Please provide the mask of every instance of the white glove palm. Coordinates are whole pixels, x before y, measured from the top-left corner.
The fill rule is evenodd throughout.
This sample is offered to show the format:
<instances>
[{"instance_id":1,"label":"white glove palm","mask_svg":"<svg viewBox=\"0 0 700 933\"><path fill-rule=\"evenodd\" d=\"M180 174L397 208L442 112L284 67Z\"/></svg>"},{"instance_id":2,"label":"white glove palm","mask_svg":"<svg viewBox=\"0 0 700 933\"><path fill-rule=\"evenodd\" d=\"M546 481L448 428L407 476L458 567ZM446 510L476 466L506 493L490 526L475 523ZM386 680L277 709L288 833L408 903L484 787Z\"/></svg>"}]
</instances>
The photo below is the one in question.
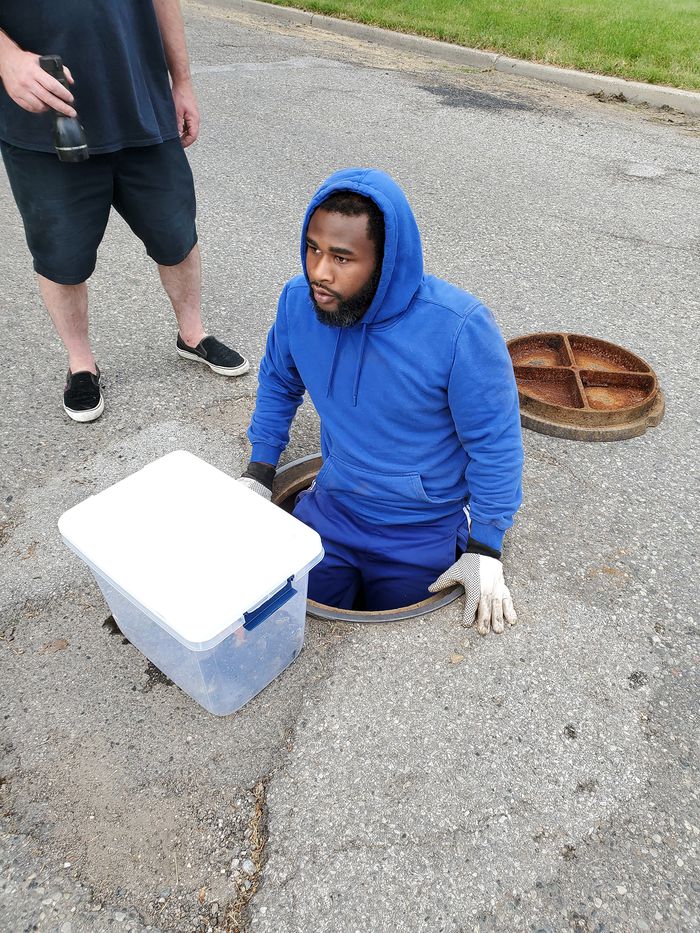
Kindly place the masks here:
<instances>
[{"instance_id":1,"label":"white glove palm","mask_svg":"<svg viewBox=\"0 0 700 933\"><path fill-rule=\"evenodd\" d=\"M271 501L272 494L271 490L256 480L250 477L240 477L237 481L249 489L262 497L268 501Z\"/></svg>"},{"instance_id":2,"label":"white glove palm","mask_svg":"<svg viewBox=\"0 0 700 933\"><path fill-rule=\"evenodd\" d=\"M428 588L433 593L456 584L463 585L465 592L464 623L468 626L473 625L476 618L477 630L481 635L486 635L491 627L494 632L501 634L504 630L504 621L513 626L517 620L509 590L505 584L501 561L488 556L472 553L465 553Z\"/></svg>"}]
</instances>

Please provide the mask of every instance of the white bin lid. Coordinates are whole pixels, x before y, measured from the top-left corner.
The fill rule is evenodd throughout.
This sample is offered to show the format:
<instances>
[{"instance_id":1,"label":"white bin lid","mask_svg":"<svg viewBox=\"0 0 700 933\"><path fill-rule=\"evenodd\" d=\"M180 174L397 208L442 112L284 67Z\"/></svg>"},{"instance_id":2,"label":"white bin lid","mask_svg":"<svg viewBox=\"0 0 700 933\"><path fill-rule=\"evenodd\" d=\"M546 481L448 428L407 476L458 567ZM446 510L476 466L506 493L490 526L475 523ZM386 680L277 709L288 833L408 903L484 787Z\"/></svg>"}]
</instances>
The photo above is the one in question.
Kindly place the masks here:
<instances>
[{"instance_id":1,"label":"white bin lid","mask_svg":"<svg viewBox=\"0 0 700 933\"><path fill-rule=\"evenodd\" d=\"M244 623L243 615L259 606L291 578L304 576L324 556L320 537L315 531L212 466L186 451L177 451L160 458L134 474L65 512L59 520L59 529L65 540L79 555L181 641L195 645L217 642Z\"/></svg>"}]
</instances>

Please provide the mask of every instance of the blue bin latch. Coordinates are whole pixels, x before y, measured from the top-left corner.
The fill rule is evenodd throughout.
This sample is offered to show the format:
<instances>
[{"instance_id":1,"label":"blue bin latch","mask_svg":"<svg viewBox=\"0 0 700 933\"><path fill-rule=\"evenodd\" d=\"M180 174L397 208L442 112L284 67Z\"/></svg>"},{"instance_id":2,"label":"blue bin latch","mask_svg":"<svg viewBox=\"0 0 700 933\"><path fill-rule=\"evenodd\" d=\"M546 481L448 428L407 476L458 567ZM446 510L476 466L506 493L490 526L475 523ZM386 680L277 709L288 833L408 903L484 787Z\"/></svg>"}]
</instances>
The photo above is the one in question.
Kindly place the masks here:
<instances>
[{"instance_id":1,"label":"blue bin latch","mask_svg":"<svg viewBox=\"0 0 700 933\"><path fill-rule=\"evenodd\" d=\"M294 576L292 575L288 579L285 585L268 599L254 610L244 613L244 617L245 621L243 627L250 631L264 621L291 598L295 593L292 583Z\"/></svg>"}]
</instances>

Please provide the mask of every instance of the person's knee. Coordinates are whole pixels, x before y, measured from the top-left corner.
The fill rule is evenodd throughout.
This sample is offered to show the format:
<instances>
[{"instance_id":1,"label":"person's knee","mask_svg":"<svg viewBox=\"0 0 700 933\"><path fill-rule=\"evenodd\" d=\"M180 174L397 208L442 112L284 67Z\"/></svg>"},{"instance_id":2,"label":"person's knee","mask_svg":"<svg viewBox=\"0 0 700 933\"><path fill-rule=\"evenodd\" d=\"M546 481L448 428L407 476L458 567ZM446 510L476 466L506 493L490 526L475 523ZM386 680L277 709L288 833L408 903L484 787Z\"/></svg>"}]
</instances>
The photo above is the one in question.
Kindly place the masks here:
<instances>
[{"instance_id":1,"label":"person's knee","mask_svg":"<svg viewBox=\"0 0 700 933\"><path fill-rule=\"evenodd\" d=\"M174 267L182 264L189 259L198 242L197 231L193 228L192 232L177 242L164 244L161 237L140 237L146 248L147 255L159 266Z\"/></svg>"},{"instance_id":2,"label":"person's knee","mask_svg":"<svg viewBox=\"0 0 700 933\"><path fill-rule=\"evenodd\" d=\"M123 150L117 163L113 201L113 205L144 245L148 256L160 266L177 266L188 257L197 242L196 217L196 198L191 170L179 140L170 140L153 146Z\"/></svg>"},{"instance_id":3,"label":"person's knee","mask_svg":"<svg viewBox=\"0 0 700 933\"><path fill-rule=\"evenodd\" d=\"M87 218L82 218L68 207L57 204L44 205L42 209L25 211L23 218L27 245L31 254L35 272L58 284L75 285L85 282L94 272L97 259L97 252L104 230L102 220L91 224Z\"/></svg>"},{"instance_id":4,"label":"person's knee","mask_svg":"<svg viewBox=\"0 0 700 933\"><path fill-rule=\"evenodd\" d=\"M96 254L91 257L84 257L78 262L73 261L63 262L60 256L52 256L48 258L33 254L33 268L36 273L54 284L68 286L75 286L83 284L90 278L94 271L96 263Z\"/></svg>"}]
</instances>

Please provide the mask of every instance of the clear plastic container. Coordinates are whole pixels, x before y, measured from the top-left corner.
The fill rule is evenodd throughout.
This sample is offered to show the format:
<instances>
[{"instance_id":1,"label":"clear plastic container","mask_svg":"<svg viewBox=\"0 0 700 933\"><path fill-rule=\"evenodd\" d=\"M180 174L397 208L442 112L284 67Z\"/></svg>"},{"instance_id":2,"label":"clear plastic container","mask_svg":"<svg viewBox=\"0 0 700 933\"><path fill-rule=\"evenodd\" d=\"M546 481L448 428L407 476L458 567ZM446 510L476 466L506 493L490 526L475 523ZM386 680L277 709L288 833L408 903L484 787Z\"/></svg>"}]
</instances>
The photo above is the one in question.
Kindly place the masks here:
<instances>
[{"instance_id":1,"label":"clear plastic container","mask_svg":"<svg viewBox=\"0 0 700 933\"><path fill-rule=\"evenodd\" d=\"M58 525L65 542L89 565L119 627L130 642L188 694L214 715L226 715L240 708L282 672L299 653L303 645L308 571L324 557L321 542L316 532L193 455L179 450L158 460L128 478L72 508L61 517Z\"/></svg>"}]
</instances>

